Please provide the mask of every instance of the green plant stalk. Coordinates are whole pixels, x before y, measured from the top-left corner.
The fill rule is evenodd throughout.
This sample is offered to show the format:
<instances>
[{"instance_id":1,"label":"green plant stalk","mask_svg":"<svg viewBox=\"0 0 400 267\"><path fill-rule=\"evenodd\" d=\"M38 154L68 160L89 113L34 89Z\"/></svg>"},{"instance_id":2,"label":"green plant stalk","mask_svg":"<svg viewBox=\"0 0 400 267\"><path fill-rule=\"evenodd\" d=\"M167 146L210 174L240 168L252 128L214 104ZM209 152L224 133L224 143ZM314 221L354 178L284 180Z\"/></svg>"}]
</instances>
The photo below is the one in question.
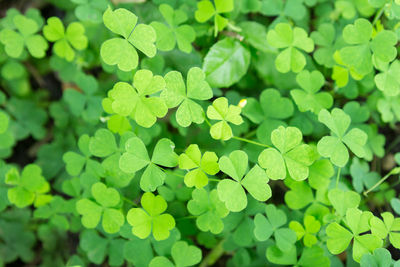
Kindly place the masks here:
<instances>
[{"instance_id":1,"label":"green plant stalk","mask_svg":"<svg viewBox=\"0 0 400 267\"><path fill-rule=\"evenodd\" d=\"M203 267L210 266L214 265L218 260L224 253L223 244L225 240L221 240L210 252L203 260L200 264L199 267Z\"/></svg>"},{"instance_id":2,"label":"green plant stalk","mask_svg":"<svg viewBox=\"0 0 400 267\"><path fill-rule=\"evenodd\" d=\"M363 193L366 196L372 191L380 185L388 178L392 175L400 173L400 167L397 167L393 169L387 174L382 178L374 185L369 189Z\"/></svg>"},{"instance_id":3,"label":"green plant stalk","mask_svg":"<svg viewBox=\"0 0 400 267\"><path fill-rule=\"evenodd\" d=\"M232 138L237 140L245 142L256 145L263 147L270 148L271 146L264 144L251 140L248 139L235 136L232 137Z\"/></svg>"}]
</instances>

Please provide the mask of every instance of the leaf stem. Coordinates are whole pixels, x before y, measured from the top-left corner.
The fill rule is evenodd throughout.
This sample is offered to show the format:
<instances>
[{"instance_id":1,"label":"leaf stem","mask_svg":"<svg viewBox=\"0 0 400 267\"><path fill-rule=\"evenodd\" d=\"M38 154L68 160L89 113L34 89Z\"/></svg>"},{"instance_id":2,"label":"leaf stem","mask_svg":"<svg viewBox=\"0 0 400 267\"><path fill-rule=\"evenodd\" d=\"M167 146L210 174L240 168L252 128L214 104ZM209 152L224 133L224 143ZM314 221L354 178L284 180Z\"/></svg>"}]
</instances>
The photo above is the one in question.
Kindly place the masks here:
<instances>
[{"instance_id":1,"label":"leaf stem","mask_svg":"<svg viewBox=\"0 0 400 267\"><path fill-rule=\"evenodd\" d=\"M339 168L337 172L336 184L336 188L338 188L338 186L340 178L341 168Z\"/></svg>"},{"instance_id":2,"label":"leaf stem","mask_svg":"<svg viewBox=\"0 0 400 267\"><path fill-rule=\"evenodd\" d=\"M380 185L388 178L392 175L399 174L400 172L400 167L395 167L397 168L394 168L382 178L374 185L366 191L363 192L364 196L366 196L372 191Z\"/></svg>"},{"instance_id":3,"label":"leaf stem","mask_svg":"<svg viewBox=\"0 0 400 267\"><path fill-rule=\"evenodd\" d=\"M251 140L244 138L242 138L237 136L233 136L232 138L237 140L245 142L256 145L268 148L272 147L271 146L264 144Z\"/></svg>"},{"instance_id":4,"label":"leaf stem","mask_svg":"<svg viewBox=\"0 0 400 267\"><path fill-rule=\"evenodd\" d=\"M212 181L217 182L222 181L220 179L208 178L209 181Z\"/></svg>"},{"instance_id":5,"label":"leaf stem","mask_svg":"<svg viewBox=\"0 0 400 267\"><path fill-rule=\"evenodd\" d=\"M169 173L175 176L179 177L184 178L185 176L174 172L170 170L162 168L163 167L158 166L160 169L166 173Z\"/></svg>"},{"instance_id":6,"label":"leaf stem","mask_svg":"<svg viewBox=\"0 0 400 267\"><path fill-rule=\"evenodd\" d=\"M210 128L212 126L210 122L208 120L204 112L203 111L203 116L204 120L208 125Z\"/></svg>"},{"instance_id":7,"label":"leaf stem","mask_svg":"<svg viewBox=\"0 0 400 267\"><path fill-rule=\"evenodd\" d=\"M127 198L124 196L122 196L122 200L123 200L128 203L136 207L138 207L138 205L131 200Z\"/></svg>"},{"instance_id":8,"label":"leaf stem","mask_svg":"<svg viewBox=\"0 0 400 267\"><path fill-rule=\"evenodd\" d=\"M200 264L199 267L205 267L214 265L218 260L224 253L224 251L223 244L225 240L223 239L217 244L203 260Z\"/></svg>"},{"instance_id":9,"label":"leaf stem","mask_svg":"<svg viewBox=\"0 0 400 267\"><path fill-rule=\"evenodd\" d=\"M373 27L374 26L382 15L384 11L385 6L386 5L382 6L378 12L378 14L377 12L372 23Z\"/></svg>"},{"instance_id":10,"label":"leaf stem","mask_svg":"<svg viewBox=\"0 0 400 267\"><path fill-rule=\"evenodd\" d=\"M184 216L186 217L181 217L176 219L178 222L178 220L193 219L199 217L197 216Z\"/></svg>"}]
</instances>

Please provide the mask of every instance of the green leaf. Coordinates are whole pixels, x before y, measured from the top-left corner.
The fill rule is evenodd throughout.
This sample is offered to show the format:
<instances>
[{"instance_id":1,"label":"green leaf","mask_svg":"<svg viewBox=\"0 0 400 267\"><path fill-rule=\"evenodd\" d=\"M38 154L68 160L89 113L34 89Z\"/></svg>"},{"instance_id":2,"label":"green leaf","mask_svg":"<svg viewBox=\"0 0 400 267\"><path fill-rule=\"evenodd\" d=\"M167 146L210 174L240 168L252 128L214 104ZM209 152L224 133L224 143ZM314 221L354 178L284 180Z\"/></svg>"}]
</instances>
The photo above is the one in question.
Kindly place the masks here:
<instances>
[{"instance_id":1,"label":"green leaf","mask_svg":"<svg viewBox=\"0 0 400 267\"><path fill-rule=\"evenodd\" d=\"M301 28L297 27L292 28L289 24L285 23L278 23L275 28L268 31L267 38L268 43L272 46L276 48L284 48L284 50L279 53L275 61L275 65L278 71L283 73L287 73L291 70L296 73L300 72L306 64L306 60L304 56L300 50L307 52L312 52L314 49L314 43L312 39L307 36L307 32Z\"/></svg>"},{"instance_id":2,"label":"green leaf","mask_svg":"<svg viewBox=\"0 0 400 267\"><path fill-rule=\"evenodd\" d=\"M241 111L240 107L228 104L228 99L224 97L220 97L213 101L212 105L208 106L207 111L207 117L212 120L216 120L220 121L210 127L210 133L212 138L216 139L227 140L231 139L233 135L232 130L228 122L232 123L236 125L239 125L243 123L243 119L240 115Z\"/></svg>"},{"instance_id":3,"label":"green leaf","mask_svg":"<svg viewBox=\"0 0 400 267\"><path fill-rule=\"evenodd\" d=\"M106 157L110 155L118 150L114 135L108 130L106 129L98 129L100 130L96 131L95 136L90 139L89 145L89 149L92 155L99 157Z\"/></svg>"},{"instance_id":4,"label":"green leaf","mask_svg":"<svg viewBox=\"0 0 400 267\"><path fill-rule=\"evenodd\" d=\"M189 170L185 175L184 180L186 186L191 187L202 188L208 184L208 175L214 175L219 172L218 159L217 155L213 152L205 152L203 156L202 155L198 145L193 144L188 147L184 153L179 156L179 168Z\"/></svg>"},{"instance_id":5,"label":"green leaf","mask_svg":"<svg viewBox=\"0 0 400 267\"><path fill-rule=\"evenodd\" d=\"M348 209L353 208L357 208L359 205L361 200L360 195L353 191L344 191L340 189L336 188L335 189L331 189L328 193L328 198L337 213L338 214L343 217L346 213Z\"/></svg>"},{"instance_id":6,"label":"green leaf","mask_svg":"<svg viewBox=\"0 0 400 267\"><path fill-rule=\"evenodd\" d=\"M399 91L400 81L399 77L400 73L400 62L397 60L392 63L386 71L375 75L375 83L379 90L383 91L385 95L392 96L396 96L399 94L400 90Z\"/></svg>"},{"instance_id":7,"label":"green leaf","mask_svg":"<svg viewBox=\"0 0 400 267\"><path fill-rule=\"evenodd\" d=\"M188 245L187 242L183 241L178 241L172 246L171 251L172 258L173 258L176 266L183 266L181 267L191 266L195 265L200 262L202 257L202 253L200 249L195 246L191 245Z\"/></svg>"},{"instance_id":8,"label":"green leaf","mask_svg":"<svg viewBox=\"0 0 400 267\"><path fill-rule=\"evenodd\" d=\"M373 251L373 255L369 253L362 256L360 263L361 266L372 267L379 267L379 266L383 267L387 267L392 266L392 257L390 253L387 249L383 248L378 248ZM397 264L393 265L396 266L396 265Z\"/></svg>"},{"instance_id":9,"label":"green leaf","mask_svg":"<svg viewBox=\"0 0 400 267\"><path fill-rule=\"evenodd\" d=\"M383 219L383 221L376 217L372 217L370 221L372 234L381 238L384 239L388 236L389 236L389 240L392 245L396 248L399 249L400 245L400 218L394 218L393 214L389 212L385 212L380 215Z\"/></svg>"},{"instance_id":10,"label":"green leaf","mask_svg":"<svg viewBox=\"0 0 400 267\"><path fill-rule=\"evenodd\" d=\"M120 70L125 71L129 71L135 69L138 65L138 55L135 47L149 57L154 57L156 53L156 47L154 43L156 40L156 33L152 26L141 24L136 25L138 20L137 16L126 9L120 8L112 11L110 5L103 15L103 20L106 27L113 32L125 38L123 39L119 37L107 40L102 44L100 52L101 58L109 65L117 65Z\"/></svg>"},{"instance_id":11,"label":"green leaf","mask_svg":"<svg viewBox=\"0 0 400 267\"><path fill-rule=\"evenodd\" d=\"M196 224L200 230L205 232L209 231L214 234L218 234L224 229L224 225L221 219L227 216L229 212L222 201L218 197L217 190L213 189L210 193L203 189L195 189L192 193L192 200L189 201L187 205L188 210L192 215L198 216L196 219Z\"/></svg>"},{"instance_id":12,"label":"green leaf","mask_svg":"<svg viewBox=\"0 0 400 267\"><path fill-rule=\"evenodd\" d=\"M213 87L229 87L238 82L246 73L248 69L250 61L250 52L239 42L229 38L225 38L212 46L204 59L203 68L208 83Z\"/></svg>"},{"instance_id":13,"label":"green leaf","mask_svg":"<svg viewBox=\"0 0 400 267\"><path fill-rule=\"evenodd\" d=\"M303 90L297 89L291 90L291 94L296 104L301 112L310 111L318 114L321 109L327 109L331 107L333 103L332 97L328 92L323 92L317 93L323 85L325 81L323 75L318 71L314 71L310 73L308 70L302 70L296 77L297 82Z\"/></svg>"},{"instance_id":14,"label":"green leaf","mask_svg":"<svg viewBox=\"0 0 400 267\"><path fill-rule=\"evenodd\" d=\"M365 153L364 147L367 141L367 135L361 130L357 128L354 128L349 131L348 130L351 120L349 116L342 110L337 108L334 108L331 113L324 109L319 112L318 120L327 126L332 132L333 136L325 136L319 141L317 147L320 154L325 157L329 157L332 163L339 167L343 167L347 164L349 157L348 151L345 145L359 157L363 157Z\"/></svg>"},{"instance_id":15,"label":"green leaf","mask_svg":"<svg viewBox=\"0 0 400 267\"><path fill-rule=\"evenodd\" d=\"M167 208L167 204L164 199L160 196L156 196L151 193L147 192L142 195L141 203L143 208L133 208L128 211L127 218L128 223L132 226L132 233L142 239L147 238L152 231L153 236L157 241L164 240L168 238L171 230L175 227L175 221L173 217L169 214L163 213Z\"/></svg>"},{"instance_id":16,"label":"green leaf","mask_svg":"<svg viewBox=\"0 0 400 267\"><path fill-rule=\"evenodd\" d=\"M184 84L182 76L179 72L175 71L168 72L165 76L166 88L162 92L161 96L165 101L168 107L171 108L180 105L176 113L176 119L179 125L183 127L188 127L193 122L200 124L204 122L204 112L202 107L193 100L205 100L210 99L213 95L211 88L205 80L205 75L201 69L196 67L194 67L189 70L187 77L187 85Z\"/></svg>"},{"instance_id":17,"label":"green leaf","mask_svg":"<svg viewBox=\"0 0 400 267\"><path fill-rule=\"evenodd\" d=\"M228 23L228 19L220 15L221 13L225 13L233 11L234 7L234 0L217 0L212 3L210 0L202 0L197 3L197 9L195 13L195 18L198 22L203 23L207 21L214 16L214 29L215 27L214 36L215 36L226 27Z\"/></svg>"},{"instance_id":18,"label":"green leaf","mask_svg":"<svg viewBox=\"0 0 400 267\"><path fill-rule=\"evenodd\" d=\"M310 146L301 143L302 139L302 135L300 130L294 127L286 127L281 126L272 132L271 137L272 142L277 149L273 148L268 148L261 152L258 158L258 161L261 167L265 168L267 173L268 177L274 180L286 178L286 170L293 179L298 181L306 179L309 175L309 171L308 167L314 162L313 151Z\"/></svg>"},{"instance_id":19,"label":"green leaf","mask_svg":"<svg viewBox=\"0 0 400 267\"><path fill-rule=\"evenodd\" d=\"M46 194L50 189L49 183L45 179L42 175L42 170L38 165L32 164L27 164L24 168L21 174L14 168L10 169L6 174L5 183L11 185L15 185L15 187L9 188L7 193L9 201L14 204L19 208L27 207L32 204L37 207L44 205L50 202L53 196Z\"/></svg>"}]
</instances>

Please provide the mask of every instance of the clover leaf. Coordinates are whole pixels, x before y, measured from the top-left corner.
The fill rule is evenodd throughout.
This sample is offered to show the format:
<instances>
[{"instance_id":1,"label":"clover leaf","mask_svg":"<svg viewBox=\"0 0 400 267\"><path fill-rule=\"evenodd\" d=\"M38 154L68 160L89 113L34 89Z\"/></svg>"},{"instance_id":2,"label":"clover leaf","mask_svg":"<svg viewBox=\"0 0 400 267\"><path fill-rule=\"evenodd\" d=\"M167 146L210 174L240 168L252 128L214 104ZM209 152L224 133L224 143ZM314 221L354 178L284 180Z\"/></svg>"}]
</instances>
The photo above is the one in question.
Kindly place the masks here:
<instances>
[{"instance_id":1,"label":"clover leaf","mask_svg":"<svg viewBox=\"0 0 400 267\"><path fill-rule=\"evenodd\" d=\"M254 225L255 223L254 234L255 238L259 241L266 241L273 235L275 239L276 244L279 249L283 251L287 251L291 249L297 239L296 234L293 230L289 228L283 227L287 222L287 218L285 213L281 210L277 209L274 205L270 204L266 206L265 211L266 217L260 213L256 214L254 218Z\"/></svg>"},{"instance_id":2,"label":"clover leaf","mask_svg":"<svg viewBox=\"0 0 400 267\"><path fill-rule=\"evenodd\" d=\"M208 184L208 175L214 175L219 172L218 159L217 155L213 152L205 152L202 157L199 147L195 144L192 144L187 148L185 152L180 155L178 160L179 162L179 168L189 170L185 175L184 180L186 186L191 187L201 188Z\"/></svg>"},{"instance_id":3,"label":"clover leaf","mask_svg":"<svg viewBox=\"0 0 400 267\"><path fill-rule=\"evenodd\" d=\"M154 43L156 40L156 32L151 26L144 24L137 24L138 17L126 9L120 8L113 11L112 11L110 6L103 14L103 20L106 27L114 33L123 37L124 38L117 37L107 40L101 45L100 56L109 65L117 65L120 70L125 71L130 71L134 69L138 66L138 54L136 50L137 49L144 53L147 57L154 57L156 53L156 47Z\"/></svg>"},{"instance_id":4,"label":"clover leaf","mask_svg":"<svg viewBox=\"0 0 400 267\"><path fill-rule=\"evenodd\" d=\"M111 266L120 266L124 263L123 255L123 251L126 241L121 238L114 238L104 237L100 235L94 230L90 229L86 229L80 234L80 238L79 247L85 252L86 252L90 261L91 262L98 265L103 263L106 257L108 256L108 264Z\"/></svg>"},{"instance_id":5,"label":"clover leaf","mask_svg":"<svg viewBox=\"0 0 400 267\"><path fill-rule=\"evenodd\" d=\"M127 218L128 223L132 226L132 233L139 238L144 239L148 237L152 233L154 238L158 241L167 239L170 235L170 231L175 227L175 221L173 217L169 214L163 213L167 208L167 204L165 200L160 196L156 196L149 192L147 192L142 195L141 202L142 208L133 208L128 211Z\"/></svg>"},{"instance_id":6,"label":"clover leaf","mask_svg":"<svg viewBox=\"0 0 400 267\"><path fill-rule=\"evenodd\" d=\"M235 212L243 210L247 205L247 197L243 187L249 192L252 197L259 201L265 201L271 197L271 190L268 184L267 184L269 180L266 174L257 164L246 173L248 166L248 155L243 151L237 150L230 153L229 157L225 156L221 157L219 161L219 166L220 170L230 176L233 179L227 179L221 180L218 184L217 189L220 200L224 202L228 210Z\"/></svg>"},{"instance_id":7,"label":"clover leaf","mask_svg":"<svg viewBox=\"0 0 400 267\"><path fill-rule=\"evenodd\" d=\"M0 31L0 41L5 47L5 51L7 55L14 58L20 58L24 51L25 46L29 52L33 57L38 58L43 58L48 47L48 43L46 41L42 36L37 33L41 27L35 20L20 14L18 14L12 17L12 23L14 27L18 30L18 32L14 30L9 28L5 28Z\"/></svg>"},{"instance_id":8,"label":"clover leaf","mask_svg":"<svg viewBox=\"0 0 400 267\"><path fill-rule=\"evenodd\" d=\"M73 22L65 29L63 24L61 20L57 17L50 17L47 21L47 25L43 29L43 33L46 39L51 42L54 42L53 48L53 52L59 57L64 58L68 61L72 61L75 57L75 52L73 48L77 50L84 50L88 45L88 40L85 34L85 28L81 23L77 22Z\"/></svg>"},{"instance_id":9,"label":"clover leaf","mask_svg":"<svg viewBox=\"0 0 400 267\"><path fill-rule=\"evenodd\" d=\"M275 28L268 31L267 38L268 43L272 46L276 48L284 48L284 50L279 53L275 61L275 65L277 70L282 73L286 73L291 70L296 73L300 72L306 64L306 58L298 49L308 52L312 52L314 49L314 43L312 39L307 36L307 33L304 29L297 27L292 28L288 23L278 23Z\"/></svg>"},{"instance_id":10,"label":"clover leaf","mask_svg":"<svg viewBox=\"0 0 400 267\"><path fill-rule=\"evenodd\" d=\"M268 145L271 145L271 132L279 126L286 126L286 123L282 120L288 118L292 116L294 112L294 108L293 103L289 98L282 97L278 90L274 89L266 89L260 94L259 103L255 98L250 98L246 99L246 104L243 110L243 115L249 118L253 122L259 125L256 132L258 139L262 142Z\"/></svg>"},{"instance_id":11,"label":"clover leaf","mask_svg":"<svg viewBox=\"0 0 400 267\"><path fill-rule=\"evenodd\" d=\"M166 4L162 4L159 6L159 10L167 23L166 25L157 21L151 23L150 25L155 29L157 37L156 44L157 48L162 51L169 51L175 48L176 43L179 49L185 53L189 53L192 51L192 47L191 43L196 39L196 33L192 27L186 24L179 25L188 20L186 13L181 10L174 10L170 5Z\"/></svg>"},{"instance_id":12,"label":"clover leaf","mask_svg":"<svg viewBox=\"0 0 400 267\"><path fill-rule=\"evenodd\" d=\"M328 68L332 68L335 62L334 63L333 55L335 51L335 46L333 45L335 38L336 33L334 25L328 23L324 23L318 26L317 31L313 31L310 36L318 47L315 51L313 55L314 59L316 60L318 64L323 65Z\"/></svg>"},{"instance_id":13,"label":"clover leaf","mask_svg":"<svg viewBox=\"0 0 400 267\"><path fill-rule=\"evenodd\" d=\"M390 96L396 96L399 94L400 80L399 75L400 77L400 63L397 59L391 63L391 64L385 71L375 75L375 83L379 90L383 91L385 95Z\"/></svg>"},{"instance_id":14,"label":"clover leaf","mask_svg":"<svg viewBox=\"0 0 400 267\"><path fill-rule=\"evenodd\" d=\"M307 10L303 3L295 0L288 0L284 2L277 0L266 1L262 1L260 12L267 16L278 16L277 20L283 19L286 17L291 18L295 20L301 20L306 14Z\"/></svg>"},{"instance_id":15,"label":"clover leaf","mask_svg":"<svg viewBox=\"0 0 400 267\"><path fill-rule=\"evenodd\" d=\"M227 13L233 11L234 7L234 0L217 0L213 1L207 0L202 0L197 3L197 9L195 13L195 18L198 22L203 23L207 21L214 16L214 36L217 36L218 32L222 31L228 24L228 19L220 14Z\"/></svg>"},{"instance_id":16,"label":"clover leaf","mask_svg":"<svg viewBox=\"0 0 400 267\"><path fill-rule=\"evenodd\" d=\"M0 134L1 134L7 131L9 124L9 118L8 114L1 110L0 111Z\"/></svg>"},{"instance_id":17,"label":"clover leaf","mask_svg":"<svg viewBox=\"0 0 400 267\"><path fill-rule=\"evenodd\" d=\"M113 89L108 92L108 98L105 98L102 103L104 108L107 113L115 113L122 116L129 116L135 120L139 125L148 128L154 125L157 119L165 116L168 110L167 106L163 98L153 95L165 89L165 82L162 76L154 75L150 70L138 70L135 74L133 80L134 87L126 82L118 82L114 85Z\"/></svg>"},{"instance_id":18,"label":"clover leaf","mask_svg":"<svg viewBox=\"0 0 400 267\"><path fill-rule=\"evenodd\" d=\"M193 67L188 72L186 86L185 85L181 73L174 71L168 72L164 77L166 85L165 89L161 92L161 98L165 99L166 104L170 109L179 105L179 107L176 112L176 119L179 125L183 127L187 127L191 125L192 122L199 124L203 123L204 119L204 112L202 107L193 100L205 100L210 99L213 95L212 90L208 83L205 80L205 74L199 67Z\"/></svg>"},{"instance_id":19,"label":"clover leaf","mask_svg":"<svg viewBox=\"0 0 400 267\"><path fill-rule=\"evenodd\" d=\"M370 172L369 165L365 162L357 158L354 158L350 167L350 173L353 179L352 178L352 183L355 190L359 193L361 193L364 189L364 188L368 189L372 187L374 184L378 182L380 177L378 173L374 172Z\"/></svg>"},{"instance_id":20,"label":"clover leaf","mask_svg":"<svg viewBox=\"0 0 400 267\"><path fill-rule=\"evenodd\" d=\"M236 125L240 125L243 121L242 117L240 116L241 108L237 106L228 104L228 99L224 97L220 97L213 101L212 105L208 106L207 111L207 117L213 120L217 120L220 121L211 126L210 131L212 138L216 139L227 140L231 139L233 135L232 130L228 122L232 123Z\"/></svg>"},{"instance_id":21,"label":"clover leaf","mask_svg":"<svg viewBox=\"0 0 400 267\"><path fill-rule=\"evenodd\" d=\"M338 254L344 251L353 239L353 258L356 262L360 262L361 258L363 255L373 251L377 248L381 247L383 242L379 237L373 234L362 234L370 229L369 221L373 216L371 212L363 212L355 208L349 208L347 211L345 220L348 228L345 228L336 222L330 223L326 229L327 237L328 235L327 246L330 252L334 254Z\"/></svg>"},{"instance_id":22,"label":"clover leaf","mask_svg":"<svg viewBox=\"0 0 400 267\"><path fill-rule=\"evenodd\" d=\"M290 93L298 107L301 112L310 111L318 114L321 109L329 109L333 103L333 99L331 95L327 92L323 92L317 93L324 84L324 76L318 71L309 72L308 70L302 70L296 77L297 82L303 90L297 89L293 89Z\"/></svg>"},{"instance_id":23,"label":"clover leaf","mask_svg":"<svg viewBox=\"0 0 400 267\"><path fill-rule=\"evenodd\" d=\"M392 258L390 253L387 249L383 248L378 248L373 251L373 255L369 253L363 255L360 262L360 266L364 266L379 267L379 266L386 267L392 266L392 262ZM393 266L395 266L399 263L395 263Z\"/></svg>"},{"instance_id":24,"label":"clover leaf","mask_svg":"<svg viewBox=\"0 0 400 267\"><path fill-rule=\"evenodd\" d=\"M125 220L124 216L121 210L117 209L116 207L120 202L120 194L116 189L112 188L108 188L104 183L99 182L92 185L91 190L91 194L95 201L95 202L86 198L79 200L76 204L76 209L78 213L82 215L82 222L83 226L90 229L95 228L98 224L102 217L102 226L105 232L110 233L116 233L119 231Z\"/></svg>"},{"instance_id":25,"label":"clover leaf","mask_svg":"<svg viewBox=\"0 0 400 267\"><path fill-rule=\"evenodd\" d=\"M224 228L224 222L220 219L227 216L229 212L224 203L219 199L218 195L217 190L214 189L209 192L203 188L199 189L195 189L192 193L192 200L189 201L187 205L188 210L192 215L198 216L196 219L196 224L200 230L205 232L209 231L214 234L221 233Z\"/></svg>"},{"instance_id":26,"label":"clover leaf","mask_svg":"<svg viewBox=\"0 0 400 267\"><path fill-rule=\"evenodd\" d=\"M79 5L75 8L74 15L80 20L85 22L87 21L95 23L101 23L102 21L102 15L103 11L107 9L108 4L108 0L70 0L73 2Z\"/></svg>"},{"instance_id":27,"label":"clover leaf","mask_svg":"<svg viewBox=\"0 0 400 267\"><path fill-rule=\"evenodd\" d=\"M98 84L96 80L93 76L87 75L82 72L80 72L75 76L74 81L79 89L77 90L74 88L67 88L63 94L63 98L68 104L72 114L76 116L82 116L85 121L92 123L97 122L103 111L101 104L101 97L95 94L98 92Z\"/></svg>"},{"instance_id":28,"label":"clover leaf","mask_svg":"<svg viewBox=\"0 0 400 267\"><path fill-rule=\"evenodd\" d=\"M361 200L360 195L353 191L344 191L340 189L336 188L329 190L328 194L328 198L334 208L336 212L339 216L343 217L345 216L348 209L353 208L357 208L359 205Z\"/></svg>"},{"instance_id":29,"label":"clover leaf","mask_svg":"<svg viewBox=\"0 0 400 267\"><path fill-rule=\"evenodd\" d=\"M331 131L332 135L323 137L317 144L318 152L324 157L329 157L332 163L339 167L343 167L347 164L349 157L347 146L357 157L363 157L365 153L364 146L367 141L367 135L361 130L357 128L354 128L348 131L351 122L351 118L342 109L334 108L330 114L326 109L321 110L318 116L318 120L327 126Z\"/></svg>"},{"instance_id":30,"label":"clover leaf","mask_svg":"<svg viewBox=\"0 0 400 267\"><path fill-rule=\"evenodd\" d=\"M399 250L400 246L400 218L394 218L393 214L389 212L385 212L380 215L383 219L383 221L375 216L371 218L370 222L372 234L381 238L381 239L385 239L388 235L389 236L389 240L392 245Z\"/></svg>"},{"instance_id":31,"label":"clover leaf","mask_svg":"<svg viewBox=\"0 0 400 267\"><path fill-rule=\"evenodd\" d=\"M8 189L7 195L10 202L14 204L19 208L27 207L33 203L35 207L39 207L48 203L51 201L52 197L50 194L45 194L49 192L50 188L49 184L46 180L42 175L42 170L38 165L32 164L28 164L23 168L21 175L18 170L14 168L10 169L6 174L5 183L9 185L13 185L14 187Z\"/></svg>"},{"instance_id":32,"label":"clover leaf","mask_svg":"<svg viewBox=\"0 0 400 267\"><path fill-rule=\"evenodd\" d=\"M272 143L277 148L268 148L262 151L258 157L258 161L261 167L265 169L268 177L274 180L286 178L286 169L292 179L299 181L306 179L309 174L309 166L314 162L313 151L309 145L305 144L301 144L302 140L302 133L297 127L286 127L280 126L272 132L271 137Z\"/></svg>"},{"instance_id":33,"label":"clover leaf","mask_svg":"<svg viewBox=\"0 0 400 267\"><path fill-rule=\"evenodd\" d=\"M304 226L297 221L291 221L289 224L289 228L296 232L297 237L297 241L303 238L303 242L306 247L311 247L318 242L317 237L315 236L319 231L321 227L321 223L312 216L308 215L307 214L304 218Z\"/></svg>"},{"instance_id":34,"label":"clover leaf","mask_svg":"<svg viewBox=\"0 0 400 267\"><path fill-rule=\"evenodd\" d=\"M119 160L119 166L121 170L127 173L134 173L146 167L146 168L141 177L140 182L140 186L144 192L154 191L164 183L166 175L162 169L158 165L166 167L175 167L178 163L178 156L174 151L175 144L167 138L160 139L154 147L152 158L150 159L145 145L141 139L137 137L132 137L126 141L125 146L126 152L124 152Z\"/></svg>"},{"instance_id":35,"label":"clover leaf","mask_svg":"<svg viewBox=\"0 0 400 267\"><path fill-rule=\"evenodd\" d=\"M344 63L344 64L349 66L357 73L362 76L366 75L372 71L373 67L372 58L385 63L391 62L397 56L396 48L394 47L397 42L397 36L391 31L383 30L376 34L371 41L373 29L372 25L367 19L359 18L352 24L347 25L343 30L343 36L344 40L349 46L343 47L340 51L340 56Z\"/></svg>"},{"instance_id":36,"label":"clover leaf","mask_svg":"<svg viewBox=\"0 0 400 267\"><path fill-rule=\"evenodd\" d=\"M175 264L171 263L169 259L163 256L158 256L153 258L150 263L148 267L172 267L174 266L179 267L183 267L192 266L197 264L201 261L202 255L201 250L197 247L193 245L189 245L184 241L178 241L174 243L171 249L171 254Z\"/></svg>"},{"instance_id":37,"label":"clover leaf","mask_svg":"<svg viewBox=\"0 0 400 267\"><path fill-rule=\"evenodd\" d=\"M392 97L388 96L385 96L381 98L377 101L377 108L381 115L382 120L385 122L399 121L400 119L400 105L399 98L400 100L400 95Z\"/></svg>"}]
</instances>

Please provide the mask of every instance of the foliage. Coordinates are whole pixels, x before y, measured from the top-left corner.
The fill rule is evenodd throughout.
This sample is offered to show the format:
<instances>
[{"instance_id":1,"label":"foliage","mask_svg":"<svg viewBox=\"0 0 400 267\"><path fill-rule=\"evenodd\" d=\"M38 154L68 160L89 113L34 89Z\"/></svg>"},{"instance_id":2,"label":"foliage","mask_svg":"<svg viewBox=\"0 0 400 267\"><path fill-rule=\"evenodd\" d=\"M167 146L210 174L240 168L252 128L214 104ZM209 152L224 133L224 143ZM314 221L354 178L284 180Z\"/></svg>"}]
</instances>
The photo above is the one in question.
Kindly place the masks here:
<instances>
[{"instance_id":1,"label":"foliage","mask_svg":"<svg viewBox=\"0 0 400 267\"><path fill-rule=\"evenodd\" d=\"M300 267L399 266L400 228L399 166L400 74L399 47L400 1L395 0L75 0L14 0L0 5L0 82L0 266L133 266L137 267L192 266L296 266Z\"/></svg>"}]
</instances>

